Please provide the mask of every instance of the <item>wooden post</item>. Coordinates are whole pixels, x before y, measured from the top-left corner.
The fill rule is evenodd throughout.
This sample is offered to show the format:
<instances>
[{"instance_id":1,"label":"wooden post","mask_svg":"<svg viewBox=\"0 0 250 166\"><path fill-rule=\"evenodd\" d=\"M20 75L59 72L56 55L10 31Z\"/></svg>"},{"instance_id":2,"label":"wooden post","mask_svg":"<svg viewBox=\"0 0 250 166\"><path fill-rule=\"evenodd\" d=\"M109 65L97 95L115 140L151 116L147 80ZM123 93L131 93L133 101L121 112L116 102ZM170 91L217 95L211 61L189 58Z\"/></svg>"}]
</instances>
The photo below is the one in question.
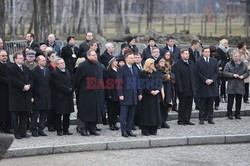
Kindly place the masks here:
<instances>
[{"instance_id":1,"label":"wooden post","mask_svg":"<svg viewBox=\"0 0 250 166\"><path fill-rule=\"evenodd\" d=\"M215 34L217 34L217 13L215 13Z\"/></svg>"},{"instance_id":2,"label":"wooden post","mask_svg":"<svg viewBox=\"0 0 250 166\"><path fill-rule=\"evenodd\" d=\"M204 24L205 27L203 28L205 28L204 32L205 31L204 33L205 37L207 36L207 26L208 16L205 16L205 23L204 21L205 25Z\"/></svg>"},{"instance_id":3,"label":"wooden post","mask_svg":"<svg viewBox=\"0 0 250 166\"><path fill-rule=\"evenodd\" d=\"M249 14L246 14L246 24L245 22L246 26L245 24L246 28L246 33L248 38L249 36Z\"/></svg>"},{"instance_id":4,"label":"wooden post","mask_svg":"<svg viewBox=\"0 0 250 166\"><path fill-rule=\"evenodd\" d=\"M177 33L177 17L176 15L174 19L175 27L175 33Z\"/></svg>"},{"instance_id":5,"label":"wooden post","mask_svg":"<svg viewBox=\"0 0 250 166\"><path fill-rule=\"evenodd\" d=\"M187 16L185 15L184 17L183 30L186 30L186 20Z\"/></svg>"},{"instance_id":6,"label":"wooden post","mask_svg":"<svg viewBox=\"0 0 250 166\"><path fill-rule=\"evenodd\" d=\"M188 31L190 35L190 16L188 16Z\"/></svg>"},{"instance_id":7,"label":"wooden post","mask_svg":"<svg viewBox=\"0 0 250 166\"><path fill-rule=\"evenodd\" d=\"M225 36L228 36L228 14L226 17L226 23L225 32Z\"/></svg>"},{"instance_id":8,"label":"wooden post","mask_svg":"<svg viewBox=\"0 0 250 166\"><path fill-rule=\"evenodd\" d=\"M229 34L232 34L232 23L231 20L232 22L232 17L230 15L229 20Z\"/></svg>"},{"instance_id":9,"label":"wooden post","mask_svg":"<svg viewBox=\"0 0 250 166\"><path fill-rule=\"evenodd\" d=\"M201 34L203 34L203 16L201 16Z\"/></svg>"},{"instance_id":10,"label":"wooden post","mask_svg":"<svg viewBox=\"0 0 250 166\"><path fill-rule=\"evenodd\" d=\"M165 33L165 19L164 14L161 18L161 32L164 33Z\"/></svg>"}]
</instances>

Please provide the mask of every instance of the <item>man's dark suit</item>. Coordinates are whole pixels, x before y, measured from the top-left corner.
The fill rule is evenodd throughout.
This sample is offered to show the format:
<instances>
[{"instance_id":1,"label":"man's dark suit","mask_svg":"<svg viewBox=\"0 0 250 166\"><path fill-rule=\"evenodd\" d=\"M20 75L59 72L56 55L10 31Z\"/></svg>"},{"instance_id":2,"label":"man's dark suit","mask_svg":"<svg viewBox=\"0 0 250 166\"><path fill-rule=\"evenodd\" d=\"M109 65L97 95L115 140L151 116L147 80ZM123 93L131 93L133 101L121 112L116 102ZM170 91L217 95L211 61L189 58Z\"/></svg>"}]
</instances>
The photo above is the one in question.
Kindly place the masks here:
<instances>
[{"instance_id":1,"label":"man's dark suit","mask_svg":"<svg viewBox=\"0 0 250 166\"><path fill-rule=\"evenodd\" d=\"M86 41L82 43L81 43L79 47L78 56L78 57L82 57L86 58L86 55L90 47L89 44L90 41ZM97 45L98 47L96 52L98 56L99 59L100 56L100 48L98 44Z\"/></svg>"},{"instance_id":2,"label":"man's dark suit","mask_svg":"<svg viewBox=\"0 0 250 166\"><path fill-rule=\"evenodd\" d=\"M219 95L218 92L218 86L217 82L218 78L218 73L217 60L213 58L209 58L208 62L206 62L204 58L200 58L196 63L196 67L197 85L197 97L201 98L200 99L200 111L199 118L200 120L204 120L205 116L206 113L207 115L209 120L212 120L213 118L213 102L215 97ZM206 84L206 80L208 79L212 79L213 81L213 83L209 85Z\"/></svg>"},{"instance_id":3,"label":"man's dark suit","mask_svg":"<svg viewBox=\"0 0 250 166\"><path fill-rule=\"evenodd\" d=\"M183 59L180 60L174 64L174 70L176 81L177 90L177 94L179 98L178 117L178 123L183 124L190 122L190 120L192 108L193 97L195 94L196 89L195 84L195 69L194 62L189 60L187 64Z\"/></svg>"},{"instance_id":4,"label":"man's dark suit","mask_svg":"<svg viewBox=\"0 0 250 166\"><path fill-rule=\"evenodd\" d=\"M199 51L195 50L194 52L191 47L188 49L189 53L189 60L192 60L195 64L196 62L200 57L200 55Z\"/></svg>"},{"instance_id":5,"label":"man's dark suit","mask_svg":"<svg viewBox=\"0 0 250 166\"><path fill-rule=\"evenodd\" d=\"M117 75L117 79L122 80L123 80L123 85L122 83L121 87L117 87L118 91L118 96L124 96L124 100L120 100L121 109L120 112L120 118L121 130L122 134L127 133L131 133L134 116L135 109L137 104L138 97L141 93L141 91L139 91L137 87L138 75L138 71L133 65L132 67L133 75L128 65L125 65L119 69L118 70Z\"/></svg>"}]
</instances>

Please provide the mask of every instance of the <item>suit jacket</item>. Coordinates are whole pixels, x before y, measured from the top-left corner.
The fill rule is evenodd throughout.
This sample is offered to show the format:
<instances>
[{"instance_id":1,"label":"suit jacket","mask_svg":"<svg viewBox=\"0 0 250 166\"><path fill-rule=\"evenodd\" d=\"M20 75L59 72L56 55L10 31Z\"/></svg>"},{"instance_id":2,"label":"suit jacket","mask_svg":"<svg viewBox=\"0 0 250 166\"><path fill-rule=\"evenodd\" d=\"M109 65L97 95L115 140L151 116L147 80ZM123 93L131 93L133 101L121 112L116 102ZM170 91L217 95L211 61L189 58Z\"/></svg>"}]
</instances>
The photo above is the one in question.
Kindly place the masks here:
<instances>
[{"instance_id":1,"label":"suit jacket","mask_svg":"<svg viewBox=\"0 0 250 166\"><path fill-rule=\"evenodd\" d=\"M119 101L119 99L117 89L117 84L115 82L117 75L117 71L116 71L111 68L110 68L104 71L104 78L106 85L109 85L108 81L109 82L111 83L110 81L111 81L112 79L112 84L115 86L113 88L105 89L105 94L106 100L115 101Z\"/></svg>"},{"instance_id":2,"label":"suit jacket","mask_svg":"<svg viewBox=\"0 0 250 166\"><path fill-rule=\"evenodd\" d=\"M147 59L152 57L151 52L149 44L143 51L142 56L143 60L146 61ZM156 45L153 47L158 47Z\"/></svg>"},{"instance_id":3,"label":"suit jacket","mask_svg":"<svg viewBox=\"0 0 250 166\"><path fill-rule=\"evenodd\" d=\"M25 111L26 112L31 112L32 108L31 98L32 96L32 86L31 87L29 91L23 91L24 86L29 84L32 85L32 79L31 70L30 72L29 68L24 65L22 65L23 71L20 69L18 65L14 63L7 68L7 74L9 78L9 110L12 111L16 111L21 112Z\"/></svg>"},{"instance_id":4,"label":"suit jacket","mask_svg":"<svg viewBox=\"0 0 250 166\"><path fill-rule=\"evenodd\" d=\"M51 93L50 88L51 74L49 69L45 68L44 67L45 73L45 77L43 72L39 66L37 66L30 72L32 73L33 83L33 94L34 101L33 106L34 110L50 110L51 108Z\"/></svg>"},{"instance_id":5,"label":"suit jacket","mask_svg":"<svg viewBox=\"0 0 250 166\"><path fill-rule=\"evenodd\" d=\"M204 58L200 58L196 63L196 67L197 85L197 96L200 97L215 97L219 95L218 90L218 81L217 83L219 73L217 65L217 60L213 58L209 58L209 63L204 60ZM213 83L209 85L206 84L206 80L208 79L212 79L213 81Z\"/></svg>"},{"instance_id":6,"label":"suit jacket","mask_svg":"<svg viewBox=\"0 0 250 166\"><path fill-rule=\"evenodd\" d=\"M52 92L55 94L51 95L54 97L53 101L54 99L55 112L58 114L69 114L74 111L73 99L73 95L74 87L73 80L69 71L70 70L65 69L65 72L62 72L59 68L55 68L57 69L51 73L53 74L51 76L53 87L54 85L54 89Z\"/></svg>"},{"instance_id":7,"label":"suit jacket","mask_svg":"<svg viewBox=\"0 0 250 166\"><path fill-rule=\"evenodd\" d=\"M174 62L176 62L180 60L180 48L175 45L174 45L173 49L174 59L173 58ZM169 51L169 49L167 45L165 47L160 50L160 54L162 58L168 49Z\"/></svg>"},{"instance_id":8,"label":"suit jacket","mask_svg":"<svg viewBox=\"0 0 250 166\"><path fill-rule=\"evenodd\" d=\"M117 74L117 78L119 81L123 81L123 82L120 87L119 84L117 88L118 92L118 96L124 96L124 100L119 102L122 105L137 105L138 96L141 95L141 90L139 90L137 86L137 82L139 78L139 74L137 70L133 65L132 67L133 73L132 75L131 71L127 65L125 65L118 69Z\"/></svg>"},{"instance_id":9,"label":"suit jacket","mask_svg":"<svg viewBox=\"0 0 250 166\"><path fill-rule=\"evenodd\" d=\"M40 48L39 44L37 42L34 41L30 44L27 45L33 50L36 50Z\"/></svg>"},{"instance_id":10,"label":"suit jacket","mask_svg":"<svg viewBox=\"0 0 250 166\"><path fill-rule=\"evenodd\" d=\"M100 58L100 62L106 67L108 66L108 62L115 56L110 55L107 51L106 49L103 54L102 54Z\"/></svg>"},{"instance_id":11,"label":"suit jacket","mask_svg":"<svg viewBox=\"0 0 250 166\"><path fill-rule=\"evenodd\" d=\"M189 60L195 61L193 62L196 63L196 61L200 58L200 54L199 51L195 50L194 52L191 47L188 49L189 53Z\"/></svg>"},{"instance_id":12,"label":"suit jacket","mask_svg":"<svg viewBox=\"0 0 250 166\"><path fill-rule=\"evenodd\" d=\"M177 91L177 95L180 97L194 96L196 92L195 79L195 69L194 62L190 60L188 60L189 65L181 59L174 64L173 68L176 80Z\"/></svg>"}]
</instances>

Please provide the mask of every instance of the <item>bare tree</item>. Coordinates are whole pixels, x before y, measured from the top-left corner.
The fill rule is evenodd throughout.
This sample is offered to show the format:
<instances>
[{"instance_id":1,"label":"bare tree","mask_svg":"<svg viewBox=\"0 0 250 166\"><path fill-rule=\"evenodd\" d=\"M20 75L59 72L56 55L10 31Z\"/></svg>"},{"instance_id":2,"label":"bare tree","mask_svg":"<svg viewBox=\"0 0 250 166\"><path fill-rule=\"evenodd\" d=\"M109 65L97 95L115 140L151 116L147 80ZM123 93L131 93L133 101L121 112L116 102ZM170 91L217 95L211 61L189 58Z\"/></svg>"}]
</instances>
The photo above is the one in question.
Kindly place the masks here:
<instances>
[{"instance_id":1,"label":"bare tree","mask_svg":"<svg viewBox=\"0 0 250 166\"><path fill-rule=\"evenodd\" d=\"M48 35L52 32L51 27L50 17L49 14L50 14L49 9L49 5L50 5L49 1L45 0L33 0L34 14L34 31L38 41L44 41L46 40Z\"/></svg>"},{"instance_id":2,"label":"bare tree","mask_svg":"<svg viewBox=\"0 0 250 166\"><path fill-rule=\"evenodd\" d=\"M153 14L154 10L154 4L155 0L147 0L147 29L152 29Z\"/></svg>"},{"instance_id":3,"label":"bare tree","mask_svg":"<svg viewBox=\"0 0 250 166\"><path fill-rule=\"evenodd\" d=\"M131 17L130 19L131 15L131 9L133 2L133 0L128 0L126 1L127 3L127 11L126 9L127 12L125 16L126 16L125 19L125 34L130 34L130 29Z\"/></svg>"},{"instance_id":4,"label":"bare tree","mask_svg":"<svg viewBox=\"0 0 250 166\"><path fill-rule=\"evenodd\" d=\"M124 36L125 32L124 34L125 30L124 32L124 22L125 16L124 18L125 10L125 0L117 0L116 4L115 2L116 6L116 25L115 23L116 27L117 37L121 37Z\"/></svg>"},{"instance_id":5,"label":"bare tree","mask_svg":"<svg viewBox=\"0 0 250 166\"><path fill-rule=\"evenodd\" d=\"M4 40L5 36L5 0L1 0L0 3L0 38L3 38Z\"/></svg>"}]
</instances>

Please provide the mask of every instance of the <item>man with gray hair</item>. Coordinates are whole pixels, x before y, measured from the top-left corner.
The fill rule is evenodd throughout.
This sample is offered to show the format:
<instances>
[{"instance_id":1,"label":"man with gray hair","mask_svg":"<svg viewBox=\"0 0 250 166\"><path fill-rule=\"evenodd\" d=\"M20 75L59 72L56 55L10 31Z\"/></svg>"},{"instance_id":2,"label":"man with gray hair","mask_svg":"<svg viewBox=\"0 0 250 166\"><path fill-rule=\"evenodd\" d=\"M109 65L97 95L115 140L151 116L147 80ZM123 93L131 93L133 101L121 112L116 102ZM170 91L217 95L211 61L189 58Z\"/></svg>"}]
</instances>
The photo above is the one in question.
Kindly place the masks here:
<instances>
[{"instance_id":1,"label":"man with gray hair","mask_svg":"<svg viewBox=\"0 0 250 166\"><path fill-rule=\"evenodd\" d=\"M46 136L48 135L44 133L45 123L47 117L47 113L51 108L50 78L51 76L50 72L51 71L46 68L46 58L41 55L36 58L38 65L31 71L33 79L33 91L32 95L33 101L33 111L31 117L31 130L32 136L36 137L41 136ZM39 115L39 123L37 122L38 118Z\"/></svg>"},{"instance_id":2,"label":"man with gray hair","mask_svg":"<svg viewBox=\"0 0 250 166\"><path fill-rule=\"evenodd\" d=\"M58 136L67 135L73 135L69 131L70 113L74 112L73 95L74 89L73 80L69 70L65 67L65 63L63 59L59 58L55 60L55 62L57 67L56 68L52 73L51 78L54 89L53 90L53 95L52 93L54 103L56 116L56 120L55 124ZM62 120L62 115L63 117L63 123Z\"/></svg>"},{"instance_id":3,"label":"man with gray hair","mask_svg":"<svg viewBox=\"0 0 250 166\"><path fill-rule=\"evenodd\" d=\"M100 62L106 67L108 66L108 62L115 56L113 55L114 49L114 45L111 43L107 43L105 46L106 49L103 54L102 53L100 60L101 58Z\"/></svg>"},{"instance_id":4,"label":"man with gray hair","mask_svg":"<svg viewBox=\"0 0 250 166\"><path fill-rule=\"evenodd\" d=\"M47 43L49 47L50 47L54 50L52 51L55 51L56 55L60 57L60 53L61 53L60 47L55 41L55 35L53 34L49 34L48 37Z\"/></svg>"}]
</instances>

